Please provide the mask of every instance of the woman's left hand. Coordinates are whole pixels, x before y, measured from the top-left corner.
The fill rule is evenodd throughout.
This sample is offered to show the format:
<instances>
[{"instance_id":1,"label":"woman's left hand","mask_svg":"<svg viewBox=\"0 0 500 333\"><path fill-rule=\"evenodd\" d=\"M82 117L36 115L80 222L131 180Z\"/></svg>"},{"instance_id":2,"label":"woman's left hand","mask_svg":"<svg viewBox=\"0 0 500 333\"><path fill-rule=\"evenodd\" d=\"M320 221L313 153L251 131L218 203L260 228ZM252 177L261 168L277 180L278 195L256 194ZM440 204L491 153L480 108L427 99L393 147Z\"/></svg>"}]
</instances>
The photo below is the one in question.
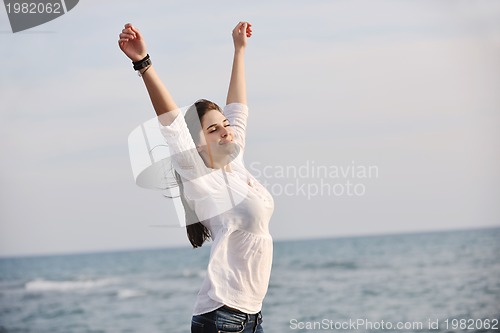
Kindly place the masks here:
<instances>
[{"instance_id":1,"label":"woman's left hand","mask_svg":"<svg viewBox=\"0 0 500 333\"><path fill-rule=\"evenodd\" d=\"M239 49L246 47L247 43L247 38L250 38L252 34L251 24L248 22L239 22L233 30L232 33L234 45L236 50Z\"/></svg>"}]
</instances>

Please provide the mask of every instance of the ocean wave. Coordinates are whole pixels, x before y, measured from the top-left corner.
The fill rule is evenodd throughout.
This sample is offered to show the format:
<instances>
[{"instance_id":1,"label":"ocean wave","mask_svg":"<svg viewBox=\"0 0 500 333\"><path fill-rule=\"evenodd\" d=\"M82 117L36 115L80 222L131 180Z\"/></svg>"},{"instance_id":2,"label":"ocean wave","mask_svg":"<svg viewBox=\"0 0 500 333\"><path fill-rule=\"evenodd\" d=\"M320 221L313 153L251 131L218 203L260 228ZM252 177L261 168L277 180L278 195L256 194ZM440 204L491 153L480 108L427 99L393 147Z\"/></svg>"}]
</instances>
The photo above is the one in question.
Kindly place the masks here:
<instances>
[{"instance_id":1,"label":"ocean wave","mask_svg":"<svg viewBox=\"0 0 500 333\"><path fill-rule=\"evenodd\" d=\"M40 279L36 279L28 282L24 285L24 289L28 291L64 291L81 290L85 290L107 286L112 284L116 282L116 279L106 278L104 279L92 279L78 280L60 281Z\"/></svg>"},{"instance_id":2,"label":"ocean wave","mask_svg":"<svg viewBox=\"0 0 500 333\"><path fill-rule=\"evenodd\" d=\"M206 270L202 269L204 270L183 270L182 273L178 274L177 273L177 277L204 277L206 274Z\"/></svg>"},{"instance_id":3,"label":"ocean wave","mask_svg":"<svg viewBox=\"0 0 500 333\"><path fill-rule=\"evenodd\" d=\"M328 269L349 270L355 270L359 268L358 263L351 261L337 261L315 262L308 262L296 261L292 262L292 266L296 266L305 269Z\"/></svg>"},{"instance_id":4,"label":"ocean wave","mask_svg":"<svg viewBox=\"0 0 500 333\"><path fill-rule=\"evenodd\" d=\"M182 269L184 270L173 271L160 275L162 276L157 277L162 280L169 279L190 278L202 278L206 276L207 270L205 269Z\"/></svg>"},{"instance_id":5,"label":"ocean wave","mask_svg":"<svg viewBox=\"0 0 500 333\"><path fill-rule=\"evenodd\" d=\"M120 299L125 299L139 297L145 296L147 295L143 292L138 290L128 289L122 289L118 291L116 296Z\"/></svg>"}]
</instances>

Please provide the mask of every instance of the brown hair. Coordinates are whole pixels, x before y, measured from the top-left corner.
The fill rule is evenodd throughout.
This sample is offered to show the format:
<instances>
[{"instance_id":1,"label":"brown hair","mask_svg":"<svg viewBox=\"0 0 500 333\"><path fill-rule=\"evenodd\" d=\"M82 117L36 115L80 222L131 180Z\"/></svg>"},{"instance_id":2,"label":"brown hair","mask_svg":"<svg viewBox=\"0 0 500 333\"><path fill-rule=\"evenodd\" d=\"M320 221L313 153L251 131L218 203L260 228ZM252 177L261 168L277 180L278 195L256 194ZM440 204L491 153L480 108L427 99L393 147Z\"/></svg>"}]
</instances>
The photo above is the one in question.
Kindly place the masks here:
<instances>
[{"instance_id":1,"label":"brown hair","mask_svg":"<svg viewBox=\"0 0 500 333\"><path fill-rule=\"evenodd\" d=\"M180 176L176 171L175 173L176 178L179 185L181 200L185 210L186 226L188 238L193 247L194 248L201 247L205 241L211 238L210 230L204 226L199 220L194 210L189 206L184 194L184 187ZM222 113L221 108L216 104L210 101L204 99L200 99L186 111L185 118L187 126L195 144L199 142L200 138L201 124L203 118L206 113L211 110L216 110Z\"/></svg>"}]
</instances>

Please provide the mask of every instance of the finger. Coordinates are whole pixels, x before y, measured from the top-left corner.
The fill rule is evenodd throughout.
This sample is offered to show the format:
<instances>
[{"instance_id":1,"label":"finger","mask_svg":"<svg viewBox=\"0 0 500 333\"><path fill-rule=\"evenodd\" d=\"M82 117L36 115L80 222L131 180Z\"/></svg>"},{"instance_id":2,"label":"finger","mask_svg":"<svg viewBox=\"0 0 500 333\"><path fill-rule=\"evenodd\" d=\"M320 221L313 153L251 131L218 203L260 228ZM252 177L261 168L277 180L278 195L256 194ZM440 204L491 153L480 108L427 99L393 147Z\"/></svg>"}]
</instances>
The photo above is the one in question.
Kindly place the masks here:
<instances>
[{"instance_id":1,"label":"finger","mask_svg":"<svg viewBox=\"0 0 500 333\"><path fill-rule=\"evenodd\" d=\"M142 35L140 31L136 28L133 26L130 27L132 31L136 36L138 39L142 39Z\"/></svg>"},{"instance_id":2,"label":"finger","mask_svg":"<svg viewBox=\"0 0 500 333\"><path fill-rule=\"evenodd\" d=\"M127 38L131 39L135 38L135 35L130 33L122 33L118 36L121 38Z\"/></svg>"},{"instance_id":3,"label":"finger","mask_svg":"<svg viewBox=\"0 0 500 333\"><path fill-rule=\"evenodd\" d=\"M244 23L245 25L245 29L251 29L252 25L251 23L245 21Z\"/></svg>"},{"instance_id":4,"label":"finger","mask_svg":"<svg viewBox=\"0 0 500 333\"><path fill-rule=\"evenodd\" d=\"M125 36L120 36L119 40L125 42L129 42L130 40L134 40L134 38L130 38Z\"/></svg>"},{"instance_id":5,"label":"finger","mask_svg":"<svg viewBox=\"0 0 500 333\"><path fill-rule=\"evenodd\" d=\"M127 29L123 29L122 32L123 33L130 34L132 36L136 37L136 36L135 32L131 29L129 28L125 28Z\"/></svg>"},{"instance_id":6,"label":"finger","mask_svg":"<svg viewBox=\"0 0 500 333\"><path fill-rule=\"evenodd\" d=\"M235 30L235 32L239 34L240 33L246 29L245 24L247 22L240 21L237 25L234 30Z\"/></svg>"}]
</instances>

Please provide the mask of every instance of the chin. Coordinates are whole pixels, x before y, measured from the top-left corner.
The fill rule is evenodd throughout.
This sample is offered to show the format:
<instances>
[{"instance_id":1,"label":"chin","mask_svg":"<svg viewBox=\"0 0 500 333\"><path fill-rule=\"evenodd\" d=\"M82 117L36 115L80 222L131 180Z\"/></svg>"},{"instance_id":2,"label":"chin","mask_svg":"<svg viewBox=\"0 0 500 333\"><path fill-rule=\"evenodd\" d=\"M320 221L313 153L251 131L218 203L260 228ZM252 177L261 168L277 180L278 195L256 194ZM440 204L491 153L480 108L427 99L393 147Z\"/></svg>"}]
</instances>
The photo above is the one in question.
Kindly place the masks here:
<instances>
[{"instance_id":1,"label":"chin","mask_svg":"<svg viewBox=\"0 0 500 333\"><path fill-rule=\"evenodd\" d=\"M230 142L223 145L221 145L221 152L226 155L236 157L239 151L239 146L233 142Z\"/></svg>"}]
</instances>

